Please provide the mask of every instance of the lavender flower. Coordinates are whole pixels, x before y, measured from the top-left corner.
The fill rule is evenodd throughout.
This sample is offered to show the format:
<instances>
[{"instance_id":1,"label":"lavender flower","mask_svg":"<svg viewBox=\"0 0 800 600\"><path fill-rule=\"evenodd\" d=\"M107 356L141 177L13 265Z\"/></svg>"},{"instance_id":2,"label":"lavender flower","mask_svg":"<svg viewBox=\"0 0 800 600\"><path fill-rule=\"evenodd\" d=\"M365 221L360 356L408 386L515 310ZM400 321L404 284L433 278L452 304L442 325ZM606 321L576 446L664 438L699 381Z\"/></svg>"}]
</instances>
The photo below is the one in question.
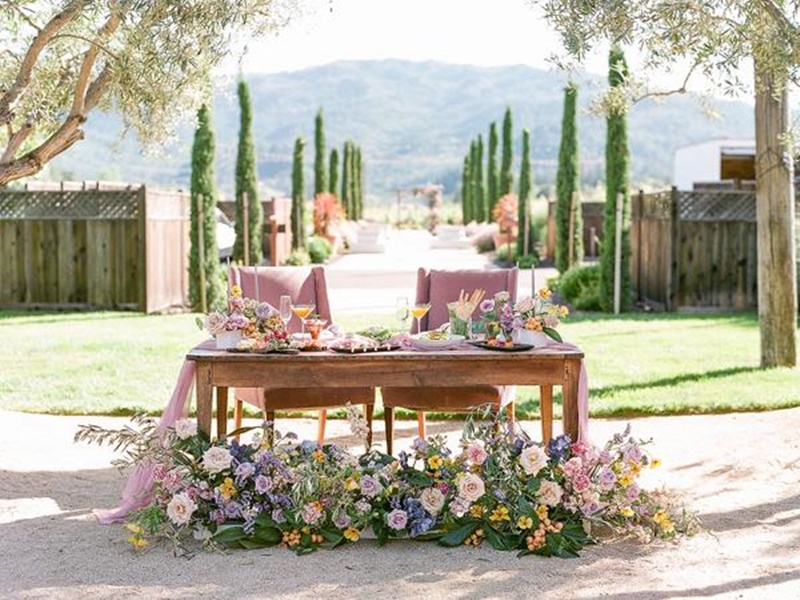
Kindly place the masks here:
<instances>
[{"instance_id":1,"label":"lavender flower","mask_svg":"<svg viewBox=\"0 0 800 600\"><path fill-rule=\"evenodd\" d=\"M272 490L273 486L273 482L271 478L263 475L258 475L255 479L255 488L257 493L261 494L265 494Z\"/></svg>"},{"instance_id":2,"label":"lavender flower","mask_svg":"<svg viewBox=\"0 0 800 600\"><path fill-rule=\"evenodd\" d=\"M391 529L396 530L400 530L406 527L408 520L408 515L405 511L398 509L393 509L387 516L387 524Z\"/></svg>"},{"instance_id":3,"label":"lavender flower","mask_svg":"<svg viewBox=\"0 0 800 600\"><path fill-rule=\"evenodd\" d=\"M551 460L559 463L565 456L565 455L570 448L572 440L567 434L562 434L550 440L548 447Z\"/></svg>"}]
</instances>

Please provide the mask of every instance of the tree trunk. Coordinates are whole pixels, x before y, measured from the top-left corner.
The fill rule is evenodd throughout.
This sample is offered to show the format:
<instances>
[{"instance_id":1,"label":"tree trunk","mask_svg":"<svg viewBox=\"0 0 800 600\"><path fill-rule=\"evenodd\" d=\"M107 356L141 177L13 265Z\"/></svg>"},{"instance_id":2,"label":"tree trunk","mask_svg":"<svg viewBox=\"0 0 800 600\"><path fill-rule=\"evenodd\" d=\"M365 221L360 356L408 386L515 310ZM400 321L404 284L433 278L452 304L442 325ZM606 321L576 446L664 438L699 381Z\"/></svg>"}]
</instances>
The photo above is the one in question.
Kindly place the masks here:
<instances>
[{"instance_id":1,"label":"tree trunk","mask_svg":"<svg viewBox=\"0 0 800 600\"><path fill-rule=\"evenodd\" d=\"M797 292L794 231L795 221L793 162L784 137L789 130L788 93L785 84L781 90L773 75L762 71L756 66L756 91L755 114L756 147L758 288L758 303L761 344L761 367L796 366Z\"/></svg>"}]
</instances>

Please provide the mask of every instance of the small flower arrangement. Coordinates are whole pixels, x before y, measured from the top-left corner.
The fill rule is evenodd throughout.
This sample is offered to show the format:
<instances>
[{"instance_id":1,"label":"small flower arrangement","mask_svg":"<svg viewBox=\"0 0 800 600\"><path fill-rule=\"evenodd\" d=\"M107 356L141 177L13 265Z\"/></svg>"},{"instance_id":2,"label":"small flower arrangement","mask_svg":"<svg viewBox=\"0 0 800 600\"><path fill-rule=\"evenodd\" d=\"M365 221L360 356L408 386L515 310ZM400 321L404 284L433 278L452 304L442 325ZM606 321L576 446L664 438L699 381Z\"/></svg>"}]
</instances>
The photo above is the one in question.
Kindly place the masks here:
<instances>
[{"instance_id":1,"label":"small flower arrangement","mask_svg":"<svg viewBox=\"0 0 800 600\"><path fill-rule=\"evenodd\" d=\"M505 291L499 292L492 298L483 300L480 304L481 322L488 341L496 340L502 334L503 342L509 344L515 331L523 330L542 332L560 343L562 339L556 328L569 313L567 307L552 302L552 291L545 287L539 290L533 297L525 297L514 303L511 302L509 293Z\"/></svg>"},{"instance_id":2,"label":"small flower arrangement","mask_svg":"<svg viewBox=\"0 0 800 600\"><path fill-rule=\"evenodd\" d=\"M240 444L234 439L211 441L187 420L179 421L154 443L154 426L147 428L151 436L140 440L127 428L118 435L93 427L75 437L135 448L129 464L155 464L151 504L131 516L127 526L130 544L142 551L154 537L166 536L187 552L192 537L208 549L224 546L251 548L280 545L301 554L360 540L365 530L370 528L382 545L394 538L432 539L445 546L477 546L485 541L498 550L517 550L519 554L571 557L592 541L591 527L600 526L645 540L655 537L669 538L696 530L696 521L666 496L649 494L636 483L643 469L656 466L644 450L645 443L630 437L628 429L600 448L559 435L544 448L501 416L491 419L487 413L472 416L467 422L458 452L450 451L442 436L416 440L411 450L394 457L372 450L358 457L339 446L296 441L296 436L256 431L251 443Z\"/></svg>"},{"instance_id":3,"label":"small flower arrangement","mask_svg":"<svg viewBox=\"0 0 800 600\"><path fill-rule=\"evenodd\" d=\"M225 332L240 331L243 338L237 347L246 350L262 350L283 348L289 346L289 335L280 316L279 311L266 302L260 302L254 299L243 297L241 286L235 285L230 287L227 310L211 312L202 321L198 318L198 325L212 335L216 337Z\"/></svg>"}]
</instances>

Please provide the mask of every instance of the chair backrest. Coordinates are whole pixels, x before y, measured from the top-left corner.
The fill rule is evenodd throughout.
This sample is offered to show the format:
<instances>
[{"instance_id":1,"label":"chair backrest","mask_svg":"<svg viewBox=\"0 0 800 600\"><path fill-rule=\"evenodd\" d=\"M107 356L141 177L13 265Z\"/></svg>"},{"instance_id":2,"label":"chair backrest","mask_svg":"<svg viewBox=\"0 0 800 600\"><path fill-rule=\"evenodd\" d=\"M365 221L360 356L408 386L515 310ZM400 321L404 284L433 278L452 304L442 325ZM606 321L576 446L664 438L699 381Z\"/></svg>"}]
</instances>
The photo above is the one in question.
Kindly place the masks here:
<instances>
[{"instance_id":1,"label":"chair backrest","mask_svg":"<svg viewBox=\"0 0 800 600\"><path fill-rule=\"evenodd\" d=\"M509 292L512 302L516 300L518 269L514 267L509 269L483 270L474 269L468 270L432 270L420 268L417 275L416 303L430 302L431 307L426 316L421 319L421 327L423 331L435 328L450 320L447 309L447 303L457 301L461 290L468 294L479 288L486 290L486 298L491 298L495 294L501 291ZM417 330L412 322L412 332Z\"/></svg>"},{"instance_id":2,"label":"chair backrest","mask_svg":"<svg viewBox=\"0 0 800 600\"><path fill-rule=\"evenodd\" d=\"M289 295L294 303L315 303L315 312L321 318L332 322L325 272L323 266L303 267L287 267L247 267L231 267L229 274L229 283L239 285L245 297L256 298L256 272L258 279L258 299L278 308L281 295ZM293 316L288 325L288 330L292 333L301 331L300 320Z\"/></svg>"}]
</instances>

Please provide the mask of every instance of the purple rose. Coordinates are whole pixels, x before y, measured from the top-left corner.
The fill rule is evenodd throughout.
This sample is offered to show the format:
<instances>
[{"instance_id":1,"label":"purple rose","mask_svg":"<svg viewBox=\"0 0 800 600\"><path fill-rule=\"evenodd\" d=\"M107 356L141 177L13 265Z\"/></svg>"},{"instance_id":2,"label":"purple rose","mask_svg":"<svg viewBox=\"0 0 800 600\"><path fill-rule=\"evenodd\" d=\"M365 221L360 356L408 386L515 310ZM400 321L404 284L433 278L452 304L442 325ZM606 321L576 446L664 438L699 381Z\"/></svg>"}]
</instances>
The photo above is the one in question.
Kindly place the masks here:
<instances>
[{"instance_id":1,"label":"purple rose","mask_svg":"<svg viewBox=\"0 0 800 600\"><path fill-rule=\"evenodd\" d=\"M260 302L256 307L255 312L256 316L260 319L265 319L272 315L275 310L271 305L266 302Z\"/></svg>"},{"instance_id":2,"label":"purple rose","mask_svg":"<svg viewBox=\"0 0 800 600\"><path fill-rule=\"evenodd\" d=\"M337 512L333 519L333 523L337 528L342 529L347 528L350 524L350 519L347 514L343 512Z\"/></svg>"},{"instance_id":3,"label":"purple rose","mask_svg":"<svg viewBox=\"0 0 800 600\"><path fill-rule=\"evenodd\" d=\"M394 530L400 530L405 528L408 520L408 516L406 511L400 509L396 509L387 514L387 523L390 528Z\"/></svg>"},{"instance_id":4,"label":"purple rose","mask_svg":"<svg viewBox=\"0 0 800 600\"><path fill-rule=\"evenodd\" d=\"M262 494L268 493L273 487L273 483L272 479L268 477L263 475L258 475L255 480L255 488L257 493Z\"/></svg>"},{"instance_id":5,"label":"purple rose","mask_svg":"<svg viewBox=\"0 0 800 600\"><path fill-rule=\"evenodd\" d=\"M253 464L249 462L245 462L240 464L235 471L235 475L239 478L243 480L248 478L253 475L255 468Z\"/></svg>"},{"instance_id":6,"label":"purple rose","mask_svg":"<svg viewBox=\"0 0 800 600\"><path fill-rule=\"evenodd\" d=\"M367 475L361 479L361 484L360 488L361 494L368 498L372 498L378 495L382 489L382 487L378 480L371 476Z\"/></svg>"},{"instance_id":7,"label":"purple rose","mask_svg":"<svg viewBox=\"0 0 800 600\"><path fill-rule=\"evenodd\" d=\"M227 329L230 330L242 329L249 324L249 320L244 316L240 314L233 314L229 317L227 325Z\"/></svg>"},{"instance_id":8,"label":"purple rose","mask_svg":"<svg viewBox=\"0 0 800 600\"><path fill-rule=\"evenodd\" d=\"M494 310L495 304L493 299L484 299L480 304L480 310L484 313L490 312Z\"/></svg>"}]
</instances>

